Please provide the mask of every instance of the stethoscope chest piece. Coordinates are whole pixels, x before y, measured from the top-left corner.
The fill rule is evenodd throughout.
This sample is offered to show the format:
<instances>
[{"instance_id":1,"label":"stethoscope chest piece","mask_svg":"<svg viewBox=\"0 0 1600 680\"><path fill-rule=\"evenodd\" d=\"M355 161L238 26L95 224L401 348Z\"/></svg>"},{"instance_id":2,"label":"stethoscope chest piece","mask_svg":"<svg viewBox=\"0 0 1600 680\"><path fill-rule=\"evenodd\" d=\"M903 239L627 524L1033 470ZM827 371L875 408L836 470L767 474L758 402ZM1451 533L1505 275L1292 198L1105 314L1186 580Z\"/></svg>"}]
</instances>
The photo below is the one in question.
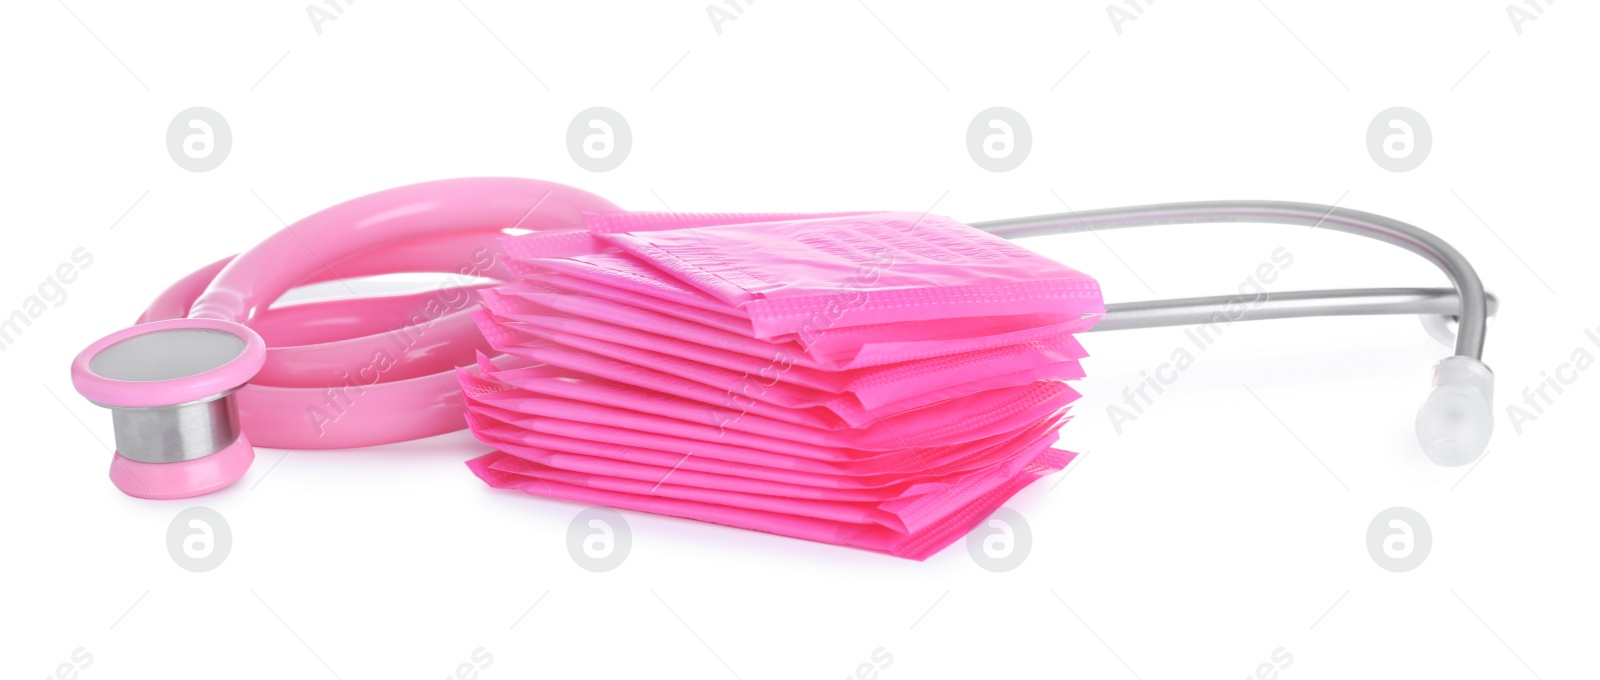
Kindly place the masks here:
<instances>
[{"instance_id":1,"label":"stethoscope chest piece","mask_svg":"<svg viewBox=\"0 0 1600 680\"><path fill-rule=\"evenodd\" d=\"M174 319L138 325L102 338L82 351L72 363L73 386L87 399L112 411L116 445L110 473L113 483L127 494L142 498L167 499L197 496L224 488L241 478L254 457L253 448L243 433L234 394L259 372L267 356L264 342L253 330L236 323L210 319Z\"/></svg>"}]
</instances>

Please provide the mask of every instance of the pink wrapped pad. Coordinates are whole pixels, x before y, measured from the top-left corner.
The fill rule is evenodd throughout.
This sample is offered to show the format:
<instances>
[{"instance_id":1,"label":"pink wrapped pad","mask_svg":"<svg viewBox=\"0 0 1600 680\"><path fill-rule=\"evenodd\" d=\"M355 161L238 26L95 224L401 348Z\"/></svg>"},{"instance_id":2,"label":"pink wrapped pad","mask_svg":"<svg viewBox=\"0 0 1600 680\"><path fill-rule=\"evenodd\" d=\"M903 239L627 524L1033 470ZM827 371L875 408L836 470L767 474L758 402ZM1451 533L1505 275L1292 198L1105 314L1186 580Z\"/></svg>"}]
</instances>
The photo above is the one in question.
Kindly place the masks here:
<instances>
[{"instance_id":1,"label":"pink wrapped pad","mask_svg":"<svg viewBox=\"0 0 1600 680\"><path fill-rule=\"evenodd\" d=\"M483 440L499 446L513 440L532 445L551 445L527 438L502 424L564 434L578 428L586 440L648 447L668 454L676 462L688 455L786 469L797 469L837 476L872 476L881 483L898 483L924 473L936 477L993 463L996 445L1029 432L1031 437L1049 434L1062 423L1064 408L1047 418L1013 418L991 428L995 432L958 441L943 437L937 446L906 446L887 452L845 449L843 460L838 455L817 458L817 447L802 448L803 454L797 455L788 440L748 436L719 436L710 440L693 436L705 431L660 432L621 425L614 421L596 421L562 417L582 412L581 405L569 412L557 412L549 406L562 400L547 397L562 396L589 405L631 400L620 392L627 387L549 367L497 371L492 378L481 377L486 368L480 367L474 371L464 369L460 379L475 415L471 426L492 436ZM623 410L622 417L648 415ZM528 389L501 382L501 378L514 381ZM566 449L581 453L593 453L584 449Z\"/></svg>"},{"instance_id":2,"label":"pink wrapped pad","mask_svg":"<svg viewBox=\"0 0 1600 680\"><path fill-rule=\"evenodd\" d=\"M1042 476L1063 469L1075 454L1048 449L1016 474L989 488L987 492L965 505L945 508L921 531L907 534L886 527L825 520L739 507L684 500L649 494L630 493L575 485L497 469L496 464L511 456L496 452L469 461L468 466L484 481L495 488L516 489L529 494L587 504L596 504L663 515L687 518L809 540L875 551L916 560L924 560L964 535L1020 489Z\"/></svg>"},{"instance_id":3,"label":"pink wrapped pad","mask_svg":"<svg viewBox=\"0 0 1600 680\"><path fill-rule=\"evenodd\" d=\"M1084 352L1073 335L1091 326L1103 309L1094 279L948 219L907 213L848 213L827 215L588 214L588 231L540 232L503 239L516 281L481 292L485 309L472 315L490 346L521 361L458 369L474 436L498 450L468 464L489 485L559 499L665 514L922 559L953 542L1028 482L1062 468L1074 454L1050 448L1077 393L1063 382L1081 378Z\"/></svg>"},{"instance_id":4,"label":"pink wrapped pad","mask_svg":"<svg viewBox=\"0 0 1600 680\"><path fill-rule=\"evenodd\" d=\"M755 348L728 349L581 319L514 313L501 297L488 293L485 304L510 316L490 316L479 311L478 324L494 350L596 374L598 363L611 364L630 373L629 382L661 390L653 376L692 381L722 395L711 402L748 412L758 402L795 410L821 408L848 427L863 427L883 417L989 389L1014 386L1041 380L1069 380L1083 377L1077 361L1086 354L1073 336L1063 332L1036 341L872 369L830 372L798 364L781 349L770 357L757 356Z\"/></svg>"},{"instance_id":5,"label":"pink wrapped pad","mask_svg":"<svg viewBox=\"0 0 1600 680\"><path fill-rule=\"evenodd\" d=\"M997 317L1032 314L1103 314L1098 283L1089 277L1001 238L939 216L910 213L881 213L870 215L598 235L643 262L627 264L638 275L648 266L750 317L757 337L774 337L812 327L819 329L912 321L971 320L979 325Z\"/></svg>"}]
</instances>

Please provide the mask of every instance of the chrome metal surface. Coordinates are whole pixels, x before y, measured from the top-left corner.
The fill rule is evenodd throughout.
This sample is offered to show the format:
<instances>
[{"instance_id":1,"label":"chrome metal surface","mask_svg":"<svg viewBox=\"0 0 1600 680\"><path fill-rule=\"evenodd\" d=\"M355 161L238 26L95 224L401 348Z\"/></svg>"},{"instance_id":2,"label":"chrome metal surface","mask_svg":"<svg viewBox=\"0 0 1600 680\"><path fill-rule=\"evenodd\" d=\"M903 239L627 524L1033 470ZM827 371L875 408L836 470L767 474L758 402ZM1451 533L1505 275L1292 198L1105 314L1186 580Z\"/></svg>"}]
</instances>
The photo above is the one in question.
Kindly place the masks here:
<instances>
[{"instance_id":1,"label":"chrome metal surface","mask_svg":"<svg viewBox=\"0 0 1600 680\"><path fill-rule=\"evenodd\" d=\"M216 452L233 443L240 434L239 416L234 391L212 398L173 406L153 408L111 408L117 452L131 460L149 463L170 463L196 459Z\"/></svg>"},{"instance_id":2,"label":"chrome metal surface","mask_svg":"<svg viewBox=\"0 0 1600 680\"><path fill-rule=\"evenodd\" d=\"M1409 314L1446 317L1455 315L1460 308L1460 299L1452 288L1381 288L1377 289L1340 289L1265 293L1257 300L1240 295L1203 297L1106 304L1106 315L1090 331L1105 331L1243 321L1322 316L1376 315ZM1497 298L1487 293L1488 315L1493 316L1497 310Z\"/></svg>"}]
</instances>

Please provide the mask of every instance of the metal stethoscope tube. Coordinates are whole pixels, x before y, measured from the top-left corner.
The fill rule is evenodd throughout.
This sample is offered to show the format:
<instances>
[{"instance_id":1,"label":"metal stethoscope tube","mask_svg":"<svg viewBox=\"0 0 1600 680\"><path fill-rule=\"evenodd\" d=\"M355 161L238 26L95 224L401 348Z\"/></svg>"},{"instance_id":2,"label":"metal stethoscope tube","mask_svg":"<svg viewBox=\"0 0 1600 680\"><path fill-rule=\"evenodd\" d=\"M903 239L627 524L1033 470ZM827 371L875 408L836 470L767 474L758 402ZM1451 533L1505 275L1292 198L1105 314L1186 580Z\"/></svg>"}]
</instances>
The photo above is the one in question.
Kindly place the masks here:
<instances>
[{"instance_id":1,"label":"metal stethoscope tube","mask_svg":"<svg viewBox=\"0 0 1600 680\"><path fill-rule=\"evenodd\" d=\"M1347 288L1326 290L1291 291L1267 294L1243 316L1232 318L1230 307L1239 303L1240 295L1168 299L1107 304L1105 316L1089 331L1109 331L1213 323L1220 317L1229 321L1335 316L1380 315L1417 315L1454 318L1460 313L1460 298L1453 288ZM1497 299L1491 294L1486 294L1488 315L1492 317L1497 311Z\"/></svg>"},{"instance_id":2,"label":"metal stethoscope tube","mask_svg":"<svg viewBox=\"0 0 1600 680\"><path fill-rule=\"evenodd\" d=\"M1450 278L1456 289L1459 322L1454 354L1481 361L1491 301L1474 269L1458 251L1435 235L1414 226L1383 216L1339 207L1293 202L1232 200L1142 205L979 222L970 225L1006 238L1095 231L1157 225L1234 222L1269 223L1332 229L1397 245L1430 260ZM1193 299L1145 302L1132 306L1107 305L1107 318L1101 323L1128 324L1116 316L1136 312L1145 324L1113 326L1127 328L1169 324L1158 320L1182 318L1196 303ZM1305 297L1295 316L1363 313L1349 310L1352 297L1363 298L1368 293L1350 290L1321 292L1316 297L1326 302L1320 307ZM1418 304L1437 305L1437 300ZM1283 293L1272 296L1284 301Z\"/></svg>"}]
</instances>

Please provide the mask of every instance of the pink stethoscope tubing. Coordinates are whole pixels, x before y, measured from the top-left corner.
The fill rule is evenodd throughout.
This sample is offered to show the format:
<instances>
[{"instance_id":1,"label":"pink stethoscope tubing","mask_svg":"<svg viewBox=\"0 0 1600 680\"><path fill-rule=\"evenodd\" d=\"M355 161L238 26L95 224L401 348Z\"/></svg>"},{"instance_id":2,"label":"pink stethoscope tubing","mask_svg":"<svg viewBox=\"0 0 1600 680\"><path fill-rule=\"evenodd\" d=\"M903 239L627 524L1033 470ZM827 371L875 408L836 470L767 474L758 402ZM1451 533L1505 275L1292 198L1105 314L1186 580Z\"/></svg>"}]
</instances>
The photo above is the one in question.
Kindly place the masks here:
<instances>
[{"instance_id":1,"label":"pink stethoscope tubing","mask_svg":"<svg viewBox=\"0 0 1600 680\"><path fill-rule=\"evenodd\" d=\"M421 272L509 280L496 240L510 229L582 229L584 213L620 209L599 196L561 184L520 178L467 178L426 182L378 192L336 205L294 223L245 253L207 265L173 284L147 308L138 323L177 318L216 319L244 324L266 339L267 358L258 376L236 394L244 431L255 445L299 449L349 448L404 441L462 429L466 424L454 367L472 362L475 351L491 353L469 316L476 303L469 285L455 285L435 292L318 301L271 307L284 293L301 285L383 274Z\"/></svg>"}]
</instances>

